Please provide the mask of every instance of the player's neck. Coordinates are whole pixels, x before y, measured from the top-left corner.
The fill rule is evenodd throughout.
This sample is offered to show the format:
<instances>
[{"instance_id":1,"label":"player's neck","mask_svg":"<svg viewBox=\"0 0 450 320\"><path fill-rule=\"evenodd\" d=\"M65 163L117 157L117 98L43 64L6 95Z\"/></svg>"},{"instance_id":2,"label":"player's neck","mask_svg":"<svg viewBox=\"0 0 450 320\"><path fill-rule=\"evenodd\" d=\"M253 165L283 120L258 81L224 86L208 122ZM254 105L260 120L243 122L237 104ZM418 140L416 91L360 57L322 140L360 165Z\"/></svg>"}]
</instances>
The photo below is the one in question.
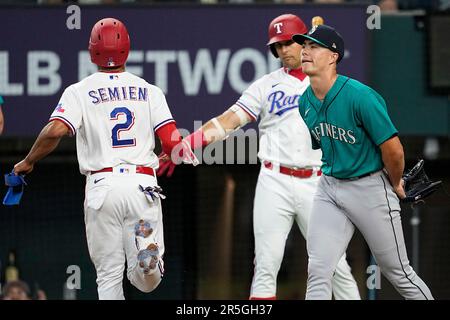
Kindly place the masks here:
<instances>
[{"instance_id":1,"label":"player's neck","mask_svg":"<svg viewBox=\"0 0 450 320\"><path fill-rule=\"evenodd\" d=\"M325 97L331 88L334 84L337 78L337 74L338 73L335 72L331 73L324 73L316 75L310 76L310 84L316 97L320 100L324 100Z\"/></svg>"},{"instance_id":2,"label":"player's neck","mask_svg":"<svg viewBox=\"0 0 450 320\"><path fill-rule=\"evenodd\" d=\"M300 65L300 67L293 69L286 67L284 67L285 72L294 77L300 80L301 81L303 81L307 76L308 75L304 74Z\"/></svg>"},{"instance_id":3,"label":"player's neck","mask_svg":"<svg viewBox=\"0 0 450 320\"><path fill-rule=\"evenodd\" d=\"M119 66L121 67L109 68L99 67L98 70L99 72L112 73L117 73L126 71L124 66Z\"/></svg>"}]
</instances>

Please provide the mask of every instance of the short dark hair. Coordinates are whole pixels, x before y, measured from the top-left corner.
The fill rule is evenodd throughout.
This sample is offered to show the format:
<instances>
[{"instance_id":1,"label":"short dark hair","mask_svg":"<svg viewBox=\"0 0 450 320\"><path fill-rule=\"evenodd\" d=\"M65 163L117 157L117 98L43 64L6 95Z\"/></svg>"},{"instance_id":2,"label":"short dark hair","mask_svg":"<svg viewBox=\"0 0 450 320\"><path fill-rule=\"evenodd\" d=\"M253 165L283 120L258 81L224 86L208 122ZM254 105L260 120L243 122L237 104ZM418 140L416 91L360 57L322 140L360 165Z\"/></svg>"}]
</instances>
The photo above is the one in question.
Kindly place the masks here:
<instances>
[{"instance_id":1,"label":"short dark hair","mask_svg":"<svg viewBox=\"0 0 450 320\"><path fill-rule=\"evenodd\" d=\"M8 295L11 289L15 288L19 288L23 290L29 298L30 294L30 289L27 283L23 281L19 280L13 280L15 281L10 281L6 283L3 289L3 297L9 296Z\"/></svg>"}]
</instances>

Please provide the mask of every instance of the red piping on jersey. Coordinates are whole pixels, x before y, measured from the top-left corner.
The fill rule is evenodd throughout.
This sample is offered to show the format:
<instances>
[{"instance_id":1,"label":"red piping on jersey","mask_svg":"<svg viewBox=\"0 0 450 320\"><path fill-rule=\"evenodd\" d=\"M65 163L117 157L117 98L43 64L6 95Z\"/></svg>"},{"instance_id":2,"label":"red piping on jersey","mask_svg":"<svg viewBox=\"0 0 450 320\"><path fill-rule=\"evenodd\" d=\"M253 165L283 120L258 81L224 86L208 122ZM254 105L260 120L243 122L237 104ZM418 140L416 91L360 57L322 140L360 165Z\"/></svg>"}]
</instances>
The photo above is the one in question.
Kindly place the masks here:
<instances>
[{"instance_id":1,"label":"red piping on jersey","mask_svg":"<svg viewBox=\"0 0 450 320\"><path fill-rule=\"evenodd\" d=\"M161 141L163 152L170 156L173 148L182 140L181 136L174 122L169 122L156 130L156 133Z\"/></svg>"},{"instance_id":2,"label":"red piping on jersey","mask_svg":"<svg viewBox=\"0 0 450 320\"><path fill-rule=\"evenodd\" d=\"M308 76L302 72L302 68L301 67L297 69L292 69L284 68L285 72L294 77L302 81Z\"/></svg>"}]
</instances>

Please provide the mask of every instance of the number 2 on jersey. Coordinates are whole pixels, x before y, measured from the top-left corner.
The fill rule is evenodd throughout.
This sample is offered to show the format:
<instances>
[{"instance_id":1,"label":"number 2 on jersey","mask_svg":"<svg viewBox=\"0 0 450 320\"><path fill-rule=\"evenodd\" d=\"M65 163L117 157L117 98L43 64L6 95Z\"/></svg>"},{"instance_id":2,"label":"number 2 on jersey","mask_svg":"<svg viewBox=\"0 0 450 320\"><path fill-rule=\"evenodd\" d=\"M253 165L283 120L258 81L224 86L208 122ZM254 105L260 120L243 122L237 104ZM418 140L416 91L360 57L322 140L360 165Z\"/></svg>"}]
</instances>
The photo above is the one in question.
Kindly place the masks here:
<instances>
[{"instance_id":1,"label":"number 2 on jersey","mask_svg":"<svg viewBox=\"0 0 450 320\"><path fill-rule=\"evenodd\" d=\"M113 109L110 115L110 120L114 121L118 121L120 115L126 115L126 122L118 123L112 128L112 147L115 148L127 147L131 147L136 145L136 138L130 139L120 139L120 134L124 131L129 131L133 127L135 120L134 114L128 108L124 107L117 107Z\"/></svg>"}]
</instances>

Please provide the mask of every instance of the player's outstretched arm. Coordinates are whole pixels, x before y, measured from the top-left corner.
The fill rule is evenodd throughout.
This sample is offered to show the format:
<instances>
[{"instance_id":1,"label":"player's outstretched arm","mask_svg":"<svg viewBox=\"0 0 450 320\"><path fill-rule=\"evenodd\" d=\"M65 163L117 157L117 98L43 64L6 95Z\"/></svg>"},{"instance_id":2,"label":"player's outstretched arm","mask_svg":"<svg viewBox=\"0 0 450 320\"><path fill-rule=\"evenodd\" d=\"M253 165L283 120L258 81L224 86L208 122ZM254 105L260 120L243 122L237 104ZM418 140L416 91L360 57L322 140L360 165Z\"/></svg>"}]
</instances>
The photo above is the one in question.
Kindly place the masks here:
<instances>
[{"instance_id":1,"label":"player's outstretched arm","mask_svg":"<svg viewBox=\"0 0 450 320\"><path fill-rule=\"evenodd\" d=\"M224 140L232 133L241 127L254 120L248 114L239 107L235 105L233 105L221 115L210 120L195 132L185 138L194 150L214 142Z\"/></svg>"},{"instance_id":2,"label":"player's outstretched arm","mask_svg":"<svg viewBox=\"0 0 450 320\"><path fill-rule=\"evenodd\" d=\"M15 165L13 170L15 174L25 174L30 173L33 169L35 163L46 156L50 153L56 148L60 141L63 136L69 135L71 131L68 128L64 123L60 121L55 120L50 122L43 128L27 156L21 161Z\"/></svg>"},{"instance_id":3,"label":"player's outstretched arm","mask_svg":"<svg viewBox=\"0 0 450 320\"><path fill-rule=\"evenodd\" d=\"M405 165L403 148L399 139L397 136L395 136L387 140L380 145L382 155L382 159L386 170L387 170L389 178L394 189L399 198L402 199L406 197L405 192L403 186L403 182L402 177Z\"/></svg>"}]
</instances>

